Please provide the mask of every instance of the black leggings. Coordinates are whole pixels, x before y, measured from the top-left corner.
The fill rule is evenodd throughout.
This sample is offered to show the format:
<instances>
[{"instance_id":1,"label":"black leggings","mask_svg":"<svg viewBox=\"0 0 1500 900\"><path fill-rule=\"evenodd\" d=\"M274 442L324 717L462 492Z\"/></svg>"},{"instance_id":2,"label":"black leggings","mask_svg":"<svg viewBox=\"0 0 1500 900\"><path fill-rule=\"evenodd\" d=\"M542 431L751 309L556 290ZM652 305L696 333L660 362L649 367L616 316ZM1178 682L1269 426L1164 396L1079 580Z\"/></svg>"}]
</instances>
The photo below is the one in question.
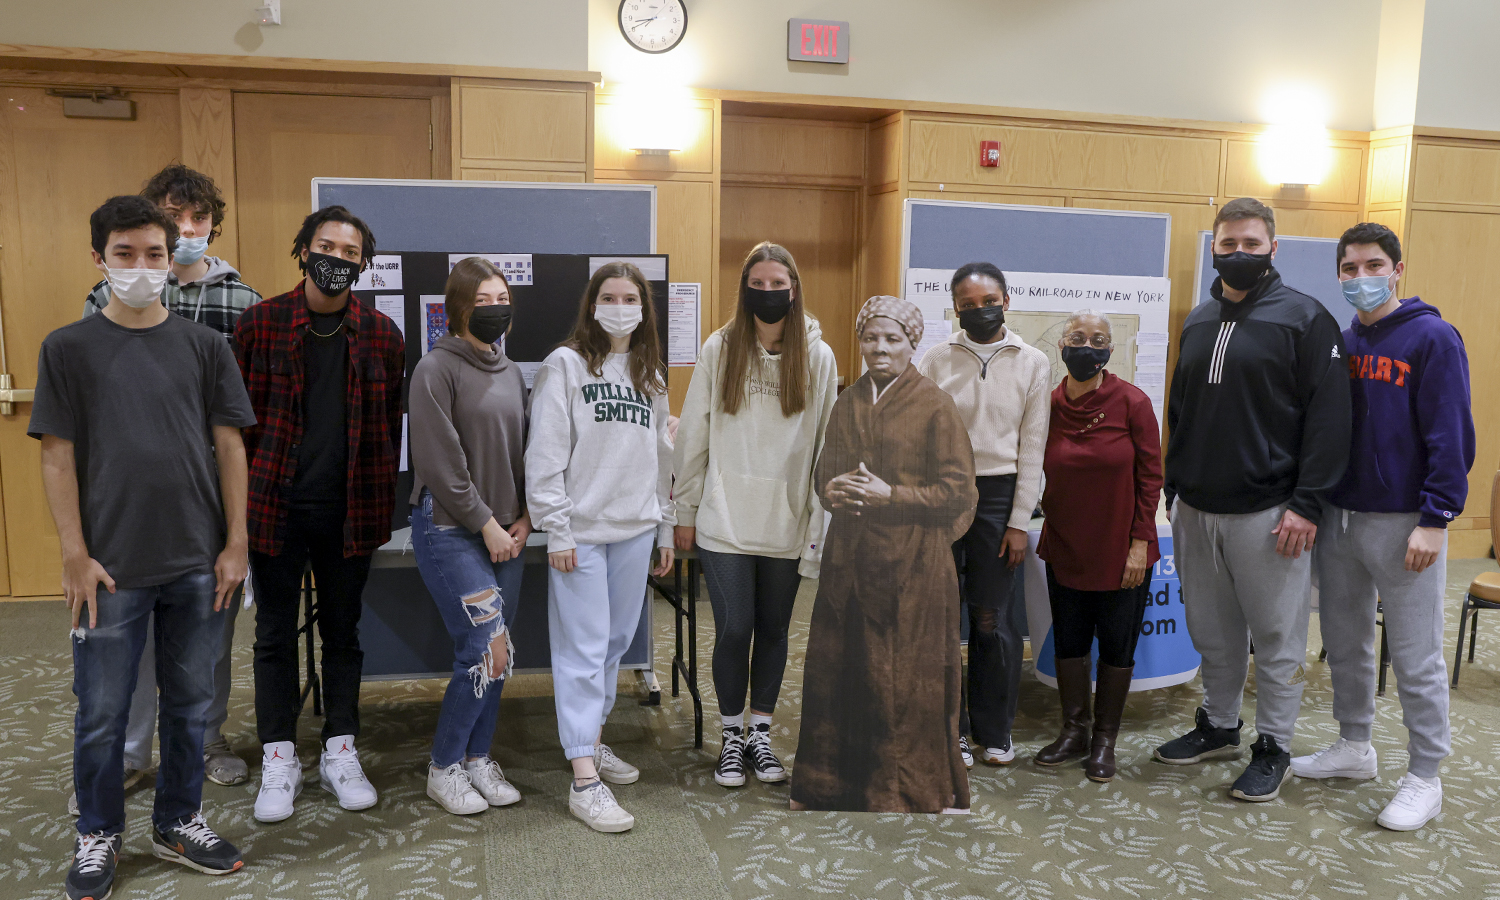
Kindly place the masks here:
<instances>
[{"instance_id":1,"label":"black leggings","mask_svg":"<svg viewBox=\"0 0 1500 900\"><path fill-rule=\"evenodd\" d=\"M732 716L743 713L747 686L750 690L752 709L773 713L782 683L787 654L787 632L800 582L797 559L783 559L709 551L699 547L697 552L704 571L715 621L716 641L713 656L713 679L721 714Z\"/></svg>"},{"instance_id":2,"label":"black leggings","mask_svg":"<svg viewBox=\"0 0 1500 900\"><path fill-rule=\"evenodd\" d=\"M1095 638L1099 641L1099 662L1117 668L1131 668L1134 664L1134 656L1150 588L1149 577L1135 588L1106 591L1080 591L1059 584L1049 563L1047 570L1049 597L1053 620L1055 659L1067 659L1088 656Z\"/></svg>"}]
</instances>

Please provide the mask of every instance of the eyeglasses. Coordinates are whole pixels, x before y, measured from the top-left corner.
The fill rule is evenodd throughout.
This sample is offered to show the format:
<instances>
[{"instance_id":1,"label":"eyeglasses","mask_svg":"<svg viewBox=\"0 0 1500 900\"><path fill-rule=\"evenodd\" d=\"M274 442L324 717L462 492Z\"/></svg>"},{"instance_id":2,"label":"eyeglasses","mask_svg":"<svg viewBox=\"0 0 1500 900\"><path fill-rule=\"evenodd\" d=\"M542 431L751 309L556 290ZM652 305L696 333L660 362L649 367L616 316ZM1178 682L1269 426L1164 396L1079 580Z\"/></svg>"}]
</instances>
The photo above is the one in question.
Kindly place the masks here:
<instances>
[{"instance_id":1,"label":"eyeglasses","mask_svg":"<svg viewBox=\"0 0 1500 900\"><path fill-rule=\"evenodd\" d=\"M1079 347L1090 346L1096 349L1106 349L1111 345L1112 341L1108 335L1102 334L1095 334L1090 338L1083 333L1075 331L1064 336L1063 345L1070 347Z\"/></svg>"}]
</instances>

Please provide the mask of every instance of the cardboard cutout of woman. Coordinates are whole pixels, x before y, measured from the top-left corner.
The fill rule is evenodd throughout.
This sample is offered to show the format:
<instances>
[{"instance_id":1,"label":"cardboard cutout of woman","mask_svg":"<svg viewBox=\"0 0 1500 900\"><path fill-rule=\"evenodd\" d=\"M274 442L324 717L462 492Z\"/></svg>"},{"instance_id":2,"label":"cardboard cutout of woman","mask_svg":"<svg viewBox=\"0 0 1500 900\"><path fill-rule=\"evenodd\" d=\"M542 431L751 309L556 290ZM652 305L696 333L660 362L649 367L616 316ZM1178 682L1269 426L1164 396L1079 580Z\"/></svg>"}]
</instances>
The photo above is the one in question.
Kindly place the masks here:
<instances>
[{"instance_id":1,"label":"cardboard cutout of woman","mask_svg":"<svg viewBox=\"0 0 1500 900\"><path fill-rule=\"evenodd\" d=\"M970 527L977 501L971 443L950 397L909 363L924 330L920 309L901 299L878 295L865 303L855 326L868 371L836 400L815 475L821 502L832 513L807 648L801 729L791 788L792 808L919 813L965 810L970 806L967 772L958 751L961 658L959 649L960 605L950 545Z\"/></svg>"}]
</instances>

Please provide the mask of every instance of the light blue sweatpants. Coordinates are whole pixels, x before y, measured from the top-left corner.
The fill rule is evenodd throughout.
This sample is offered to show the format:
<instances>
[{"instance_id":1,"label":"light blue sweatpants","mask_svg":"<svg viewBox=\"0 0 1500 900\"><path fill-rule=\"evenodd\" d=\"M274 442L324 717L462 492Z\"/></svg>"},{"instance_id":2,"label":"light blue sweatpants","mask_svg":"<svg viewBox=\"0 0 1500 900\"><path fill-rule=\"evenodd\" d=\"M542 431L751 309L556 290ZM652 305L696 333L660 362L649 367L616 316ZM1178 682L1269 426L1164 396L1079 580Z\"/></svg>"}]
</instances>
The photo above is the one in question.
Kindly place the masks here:
<instances>
[{"instance_id":1,"label":"light blue sweatpants","mask_svg":"<svg viewBox=\"0 0 1500 900\"><path fill-rule=\"evenodd\" d=\"M549 568L548 620L554 693L561 744L568 760L592 755L601 729L614 704L620 661L633 640L640 619L656 532L654 528L635 537L609 544L580 544L576 546L577 564L570 574Z\"/></svg>"}]
</instances>

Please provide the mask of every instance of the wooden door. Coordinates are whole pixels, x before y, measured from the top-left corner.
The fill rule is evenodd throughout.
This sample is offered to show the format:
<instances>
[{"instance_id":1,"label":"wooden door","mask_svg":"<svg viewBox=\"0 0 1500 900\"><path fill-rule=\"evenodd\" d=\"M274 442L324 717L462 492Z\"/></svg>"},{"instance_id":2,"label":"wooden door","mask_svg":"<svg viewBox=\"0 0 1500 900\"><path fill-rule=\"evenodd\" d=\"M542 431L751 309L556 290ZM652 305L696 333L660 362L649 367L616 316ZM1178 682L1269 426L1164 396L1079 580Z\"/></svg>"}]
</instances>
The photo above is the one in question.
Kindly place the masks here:
<instances>
[{"instance_id":1,"label":"wooden door","mask_svg":"<svg viewBox=\"0 0 1500 900\"><path fill-rule=\"evenodd\" d=\"M423 99L248 93L236 93L233 100L240 259L243 280L268 297L290 290L301 275L290 253L298 227L311 209L311 180L315 177L387 178L432 178L432 100Z\"/></svg>"},{"instance_id":2,"label":"wooden door","mask_svg":"<svg viewBox=\"0 0 1500 900\"><path fill-rule=\"evenodd\" d=\"M3 315L6 368L19 388L34 388L39 345L49 332L79 318L86 294L101 277L91 261L88 216L110 196L136 193L151 175L183 154L178 94L131 92L138 113L135 121L63 118L61 98L47 97L44 88L0 86L0 236L0 311ZM31 404L17 404L14 415L0 417L0 482L3 486L5 559L0 561L0 594L31 596L60 594L61 550L41 486L39 443L25 435Z\"/></svg>"},{"instance_id":3,"label":"wooden door","mask_svg":"<svg viewBox=\"0 0 1500 900\"><path fill-rule=\"evenodd\" d=\"M857 190L814 187L769 187L745 185L724 185L721 190L720 321L728 321L737 303L740 271L748 251L764 239L786 246L796 260L803 286L805 309L820 321L824 340L835 353L839 373L850 383L861 370L854 352L853 325L860 298L855 297L855 263L857 256L859 197Z\"/></svg>"}]
</instances>

